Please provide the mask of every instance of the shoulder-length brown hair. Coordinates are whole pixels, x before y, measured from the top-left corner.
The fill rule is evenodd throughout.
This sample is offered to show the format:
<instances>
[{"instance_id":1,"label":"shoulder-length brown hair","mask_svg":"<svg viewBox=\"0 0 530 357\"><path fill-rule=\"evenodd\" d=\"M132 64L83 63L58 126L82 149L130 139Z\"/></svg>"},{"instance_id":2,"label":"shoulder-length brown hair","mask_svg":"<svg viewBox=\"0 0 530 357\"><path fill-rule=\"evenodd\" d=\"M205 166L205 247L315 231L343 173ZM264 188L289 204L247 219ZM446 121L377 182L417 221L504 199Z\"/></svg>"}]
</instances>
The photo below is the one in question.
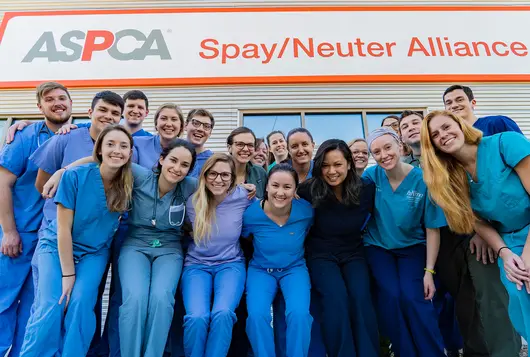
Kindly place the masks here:
<instances>
[{"instance_id":1,"label":"shoulder-length brown hair","mask_svg":"<svg viewBox=\"0 0 530 357\"><path fill-rule=\"evenodd\" d=\"M127 210L132 199L133 179L131 168L131 164L132 152L126 164L121 167L118 172L112 180L109 188L105 191L107 199L107 206L110 212L122 212ZM112 131L122 131L128 138L131 150L133 146L133 139L131 135L125 127L118 125L109 125L99 134L94 146L93 155L93 159L101 165L103 161L101 150L105 136Z\"/></svg>"},{"instance_id":2,"label":"shoulder-length brown hair","mask_svg":"<svg viewBox=\"0 0 530 357\"><path fill-rule=\"evenodd\" d=\"M454 157L439 150L433 145L429 129L429 123L434 117L443 116L450 118L458 124L463 133L464 137L465 143L471 145L478 145L482 137L482 132L474 128L468 124L463 119L448 111L442 110L437 110L428 114L422 122L421 138L422 165L424 180L433 199L443 210L449 226L453 232L463 234L472 232L475 220L475 216L472 209L469 191L469 184L467 174L463 165Z\"/></svg>"}]
</instances>

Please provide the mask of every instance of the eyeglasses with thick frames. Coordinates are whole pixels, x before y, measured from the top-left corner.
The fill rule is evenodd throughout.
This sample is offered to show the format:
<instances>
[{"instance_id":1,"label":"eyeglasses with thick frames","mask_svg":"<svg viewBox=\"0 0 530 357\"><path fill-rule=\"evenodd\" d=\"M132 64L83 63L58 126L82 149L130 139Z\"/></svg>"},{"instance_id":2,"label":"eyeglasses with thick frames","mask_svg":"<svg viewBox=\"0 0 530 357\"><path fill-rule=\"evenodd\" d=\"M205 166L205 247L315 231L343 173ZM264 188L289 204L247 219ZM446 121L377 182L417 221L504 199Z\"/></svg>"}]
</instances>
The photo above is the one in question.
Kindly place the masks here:
<instances>
[{"instance_id":1,"label":"eyeglasses with thick frames","mask_svg":"<svg viewBox=\"0 0 530 357\"><path fill-rule=\"evenodd\" d=\"M232 144L239 150L243 150L246 146L250 152L255 150L255 144L253 143L248 143L237 141L236 141Z\"/></svg>"},{"instance_id":2,"label":"eyeglasses with thick frames","mask_svg":"<svg viewBox=\"0 0 530 357\"><path fill-rule=\"evenodd\" d=\"M194 127L198 129L199 128L202 126L205 129L203 130L210 131L212 128L212 124L208 123L205 123L195 119L191 119L191 123Z\"/></svg>"},{"instance_id":3,"label":"eyeglasses with thick frames","mask_svg":"<svg viewBox=\"0 0 530 357\"><path fill-rule=\"evenodd\" d=\"M220 173L213 171L208 171L206 175L207 179L211 181L215 181L219 175L221 178L221 180L226 182L231 180L232 176L232 174L228 172L224 172Z\"/></svg>"}]
</instances>

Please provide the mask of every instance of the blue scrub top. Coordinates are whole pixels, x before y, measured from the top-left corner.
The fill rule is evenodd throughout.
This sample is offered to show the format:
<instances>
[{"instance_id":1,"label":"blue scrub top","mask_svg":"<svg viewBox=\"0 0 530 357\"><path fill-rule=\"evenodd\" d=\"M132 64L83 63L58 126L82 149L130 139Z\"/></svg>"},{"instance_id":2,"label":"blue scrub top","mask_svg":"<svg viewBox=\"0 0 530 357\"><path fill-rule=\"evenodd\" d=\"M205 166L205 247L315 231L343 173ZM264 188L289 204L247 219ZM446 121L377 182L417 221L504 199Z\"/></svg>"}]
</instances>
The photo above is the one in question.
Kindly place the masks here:
<instances>
[{"instance_id":1,"label":"blue scrub top","mask_svg":"<svg viewBox=\"0 0 530 357\"><path fill-rule=\"evenodd\" d=\"M256 201L248 207L243 216L243 222L242 237L248 237L253 234L254 253L250 264L260 268L288 268L304 260L304 242L306 237L313 222L314 211L310 203L302 199L293 199L291 213L285 225L280 226L271 220L265 213L262 208L260 201Z\"/></svg>"},{"instance_id":2,"label":"blue scrub top","mask_svg":"<svg viewBox=\"0 0 530 357\"><path fill-rule=\"evenodd\" d=\"M153 134L143 129L141 129L132 134L132 137L142 137L146 136L150 137L154 135Z\"/></svg>"},{"instance_id":3,"label":"blue scrub top","mask_svg":"<svg viewBox=\"0 0 530 357\"><path fill-rule=\"evenodd\" d=\"M309 171L306 177L306 181L307 180L313 177L312 175L314 166L314 160L311 160L310 162L310 166ZM292 162L292 160L288 160L287 163L292 167L293 167ZM272 167L268 170L272 169Z\"/></svg>"},{"instance_id":4,"label":"blue scrub top","mask_svg":"<svg viewBox=\"0 0 530 357\"><path fill-rule=\"evenodd\" d=\"M530 141L523 135L513 132L506 132L488 137L482 139L478 146L476 173L478 182L472 182L470 175L470 193L472 208L478 216L488 221L502 236L512 232L519 243L525 245L530 219L530 198L514 168L526 157L530 155Z\"/></svg>"},{"instance_id":5,"label":"blue scrub top","mask_svg":"<svg viewBox=\"0 0 530 357\"><path fill-rule=\"evenodd\" d=\"M79 261L85 255L99 252L104 249L109 249L113 236L119 225L120 212L110 212L107 207L107 202L102 178L99 169L99 164L91 163L69 169L63 174L56 194L54 198L54 202L74 211L74 216L72 228L72 239L74 260ZM57 219L54 219L47 228L42 231L39 239L43 249L49 248L57 250Z\"/></svg>"},{"instance_id":6,"label":"blue scrub top","mask_svg":"<svg viewBox=\"0 0 530 357\"><path fill-rule=\"evenodd\" d=\"M522 132L518 125L511 118L504 116L499 115L497 116L488 116L480 118L473 124L473 127L482 131L484 136L489 136L500 133L510 131L516 132L522 134Z\"/></svg>"},{"instance_id":7,"label":"blue scrub top","mask_svg":"<svg viewBox=\"0 0 530 357\"><path fill-rule=\"evenodd\" d=\"M4 145L0 153L0 165L18 177L12 189L13 210L16 227L19 233L26 233L37 232L41 223L44 201L42 197L35 187L35 182L38 171L38 167L33 162L29 161L30 157L40 145L44 144L48 139L54 135L48 128L43 120L42 122L25 127L21 132L17 133L13 142L9 144ZM0 225L0 237L4 236Z\"/></svg>"},{"instance_id":8,"label":"blue scrub top","mask_svg":"<svg viewBox=\"0 0 530 357\"><path fill-rule=\"evenodd\" d=\"M87 127L83 127L64 135L56 135L41 145L30 157L30 161L48 174L53 174L58 170L82 158L92 155L94 144ZM47 199L44 205L43 213L44 213L41 229L46 228L51 221L56 218L57 209L55 204L52 199Z\"/></svg>"},{"instance_id":9,"label":"blue scrub top","mask_svg":"<svg viewBox=\"0 0 530 357\"><path fill-rule=\"evenodd\" d=\"M181 225L172 225L171 222L175 224L182 221L185 214L185 205L187 198L195 192L197 185L197 179L186 176L176 187L173 191L167 193L161 198L159 197L158 182L158 177L152 170L133 164L132 169L134 180L132 203L131 210L129 213L128 223L129 227L127 237L124 244L144 247L151 246L155 247L159 246L180 248L180 242L182 238ZM172 219L170 221L170 207L178 207L183 210L174 210Z\"/></svg>"},{"instance_id":10,"label":"blue scrub top","mask_svg":"<svg viewBox=\"0 0 530 357\"><path fill-rule=\"evenodd\" d=\"M134 149L132 161L136 163L145 168L151 169L157 166L162 151L162 147L160 143L160 136L156 135L154 136L142 136L134 138Z\"/></svg>"},{"instance_id":11,"label":"blue scrub top","mask_svg":"<svg viewBox=\"0 0 530 357\"><path fill-rule=\"evenodd\" d=\"M369 168L364 171L363 176L376 184L376 189L373 213L367 225L367 231L363 238L365 245L374 245L389 250L409 247L418 244L425 244L426 233L424 228L440 228L447 225L443 211L429 198L427 187L423 180L421 169L414 167L404 179L397 189L393 191L385 172L378 164Z\"/></svg>"},{"instance_id":12,"label":"blue scrub top","mask_svg":"<svg viewBox=\"0 0 530 357\"><path fill-rule=\"evenodd\" d=\"M188 175L192 177L198 178L202 169L202 168L207 160L214 154L213 152L209 150L205 150L197 155L195 164L193 169Z\"/></svg>"}]
</instances>

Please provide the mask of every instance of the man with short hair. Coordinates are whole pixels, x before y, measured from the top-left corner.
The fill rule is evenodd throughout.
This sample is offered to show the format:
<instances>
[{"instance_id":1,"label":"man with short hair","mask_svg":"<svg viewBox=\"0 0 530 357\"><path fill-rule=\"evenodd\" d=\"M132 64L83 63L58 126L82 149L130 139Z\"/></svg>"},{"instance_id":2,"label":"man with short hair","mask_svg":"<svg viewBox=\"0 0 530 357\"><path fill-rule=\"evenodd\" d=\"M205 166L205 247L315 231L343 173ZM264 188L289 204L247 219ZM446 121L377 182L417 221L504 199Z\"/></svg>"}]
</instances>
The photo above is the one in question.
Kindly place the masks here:
<instances>
[{"instance_id":1,"label":"man with short hair","mask_svg":"<svg viewBox=\"0 0 530 357\"><path fill-rule=\"evenodd\" d=\"M456 315L460 331L464 339L464 356L488 356L497 357L518 355L521 347L521 340L512 325L508 315L508 305L507 294L500 280L499 268L490 260L493 258L491 250L479 236L463 235L457 235L446 226L440 229L440 247L437 262L438 277L443 285L454 298ZM402 141L411 147L412 151L411 155L403 158L404 161L420 167L421 153L420 136L423 118L422 113L411 111L404 111L400 118L399 125Z\"/></svg>"},{"instance_id":2,"label":"man with short hair","mask_svg":"<svg viewBox=\"0 0 530 357\"><path fill-rule=\"evenodd\" d=\"M490 136L501 132L512 131L523 134L519 127L511 118L500 115L477 118L474 112L475 107L477 102L470 87L459 85L453 85L444 90L443 99L445 109L463 118L464 120L477 129L481 130L484 134L484 136Z\"/></svg>"},{"instance_id":3,"label":"man with short hair","mask_svg":"<svg viewBox=\"0 0 530 357\"><path fill-rule=\"evenodd\" d=\"M212 151L206 149L204 145L211 135L215 122L213 115L207 109L193 109L187 114L186 124L187 140L194 145L197 156L196 162L193 170L189 175L193 177L198 177L204 164L209 157L213 155Z\"/></svg>"},{"instance_id":4,"label":"man with short hair","mask_svg":"<svg viewBox=\"0 0 530 357\"><path fill-rule=\"evenodd\" d=\"M140 136L151 136L153 135L142 128L145 119L149 112L148 107L149 102L147 97L141 90L132 90L127 92L122 96L125 103L124 114L125 120L125 124L133 137Z\"/></svg>"},{"instance_id":5,"label":"man with short hair","mask_svg":"<svg viewBox=\"0 0 530 357\"><path fill-rule=\"evenodd\" d=\"M24 336L26 324L30 314L30 308L34 298L31 260L37 244L37 234L42 218L42 210L44 201L34 185L37 176L38 168L27 159L56 132L64 123L69 123L72 109L72 100L66 87L56 82L44 82L37 87L37 106L44 117L44 121L39 122L21 131L13 142L4 146L0 154L0 240L1 244L0 259L0 356L4 356L11 346L10 357L19 356Z\"/></svg>"}]
</instances>

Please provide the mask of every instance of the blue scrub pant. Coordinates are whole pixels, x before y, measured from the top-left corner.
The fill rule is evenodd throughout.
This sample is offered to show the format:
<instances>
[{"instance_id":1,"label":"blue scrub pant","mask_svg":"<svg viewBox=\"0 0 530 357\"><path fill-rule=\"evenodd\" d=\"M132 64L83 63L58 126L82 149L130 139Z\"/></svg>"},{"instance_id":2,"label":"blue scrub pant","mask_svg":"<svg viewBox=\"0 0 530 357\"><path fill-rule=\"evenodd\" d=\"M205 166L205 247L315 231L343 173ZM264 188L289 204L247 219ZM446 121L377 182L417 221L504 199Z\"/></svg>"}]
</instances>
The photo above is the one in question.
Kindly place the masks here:
<instances>
[{"instance_id":1,"label":"blue scrub pant","mask_svg":"<svg viewBox=\"0 0 530 357\"><path fill-rule=\"evenodd\" d=\"M501 280L505 287L509 296L508 312L511 321L515 329L526 341L530 341L530 296L523 285L522 290L518 290L515 284L509 281L506 277L506 273L504 269L504 263L502 259L498 259L498 264L500 271ZM519 243L511 234L503 237L506 244L512 251L516 255L521 256L524 246ZM527 233L529 231L523 230Z\"/></svg>"},{"instance_id":2,"label":"blue scrub pant","mask_svg":"<svg viewBox=\"0 0 530 357\"><path fill-rule=\"evenodd\" d=\"M88 254L75 264L76 280L70 297L70 301L65 313L65 301L59 306L59 301L62 294L62 272L57 249L43 245L39 245L35 254L36 269L39 278L39 282L31 315L27 325L21 356L26 357L52 357L58 355L65 357L77 357L86 355L95 330L96 321L94 310L97 298L98 286L104 272L108 258L108 251L104 250L93 254Z\"/></svg>"},{"instance_id":3,"label":"blue scrub pant","mask_svg":"<svg viewBox=\"0 0 530 357\"><path fill-rule=\"evenodd\" d=\"M377 319L371 296L370 277L368 266L363 255L359 253L351 256L341 257L330 254L326 257L320 257L313 259L307 259L313 287L316 291L318 300L322 308L322 329L328 357L379 357L379 337Z\"/></svg>"},{"instance_id":4,"label":"blue scrub pant","mask_svg":"<svg viewBox=\"0 0 530 357\"><path fill-rule=\"evenodd\" d=\"M448 351L456 352L464 348L464 344L458 325L456 317L455 302L451 295L447 292L440 282L436 280L436 293L432 301L438 316L438 324L443 338L445 349Z\"/></svg>"},{"instance_id":5,"label":"blue scrub pant","mask_svg":"<svg viewBox=\"0 0 530 357\"><path fill-rule=\"evenodd\" d=\"M121 250L118 266L122 291L123 303L119 310L120 341L122 355L129 357L159 357L163 355L174 312L175 294L182 269L182 253L180 248L150 247L139 247L125 244Z\"/></svg>"},{"instance_id":6,"label":"blue scrub pant","mask_svg":"<svg viewBox=\"0 0 530 357\"><path fill-rule=\"evenodd\" d=\"M241 262L226 263L212 266L200 265L191 265L184 268L182 279L182 290L186 314L184 318L184 348L186 357L226 357L230 346L232 335L232 330L236 320L235 310L239 303L245 287L246 274L245 263Z\"/></svg>"},{"instance_id":7,"label":"blue scrub pant","mask_svg":"<svg viewBox=\"0 0 530 357\"><path fill-rule=\"evenodd\" d=\"M255 357L275 357L275 346L273 332L271 325L272 319L270 308L275 297L279 286L285 299L286 305L287 337L286 335L287 357L304 357L308 356L311 334L312 318L309 310L310 302L310 281L308 271L304 259L295 265L285 269L266 269L253 266L249 266L246 288L248 315L246 329Z\"/></svg>"},{"instance_id":8,"label":"blue scrub pant","mask_svg":"<svg viewBox=\"0 0 530 357\"><path fill-rule=\"evenodd\" d=\"M426 246L421 244L401 249L387 250L379 247L371 246L365 247L366 258L378 290L378 309L382 317L383 329L392 342L392 349L398 357L445 357L443 341L439 328L437 315L432 302L424 299L424 290L423 281L426 258Z\"/></svg>"},{"instance_id":9,"label":"blue scrub pant","mask_svg":"<svg viewBox=\"0 0 530 357\"><path fill-rule=\"evenodd\" d=\"M11 346L9 357L18 357L21 349L24 337L26 325L30 315L31 308L34 298L34 290L31 269L31 262L37 242L37 233L19 233L22 244L23 250L17 258L11 258L0 253L0 356L5 356Z\"/></svg>"}]
</instances>

